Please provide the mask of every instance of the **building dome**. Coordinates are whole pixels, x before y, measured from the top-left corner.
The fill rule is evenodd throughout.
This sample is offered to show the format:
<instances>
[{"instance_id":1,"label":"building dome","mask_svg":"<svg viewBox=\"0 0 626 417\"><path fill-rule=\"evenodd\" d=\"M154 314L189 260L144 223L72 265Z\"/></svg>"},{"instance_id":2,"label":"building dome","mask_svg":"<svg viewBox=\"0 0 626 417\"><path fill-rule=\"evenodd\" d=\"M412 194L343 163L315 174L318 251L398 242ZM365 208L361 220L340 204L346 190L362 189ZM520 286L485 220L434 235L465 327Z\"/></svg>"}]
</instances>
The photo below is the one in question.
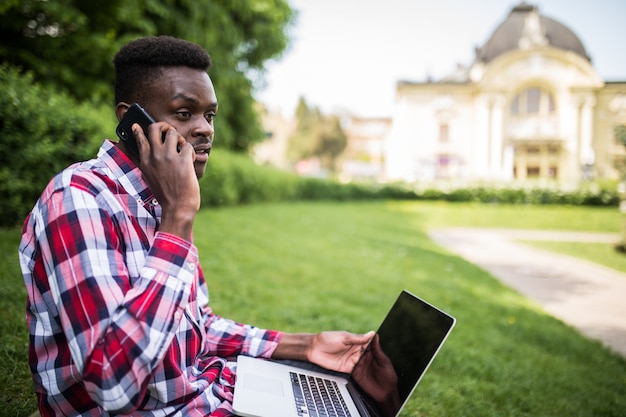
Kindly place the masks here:
<instances>
[{"instance_id":1,"label":"building dome","mask_svg":"<svg viewBox=\"0 0 626 417\"><path fill-rule=\"evenodd\" d=\"M529 49L539 46L549 46L573 52L590 62L591 60L578 36L566 26L555 20L539 14L537 6L523 2L514 7L504 22L499 25L485 44L476 50L476 62L488 63L504 53L518 49Z\"/></svg>"}]
</instances>

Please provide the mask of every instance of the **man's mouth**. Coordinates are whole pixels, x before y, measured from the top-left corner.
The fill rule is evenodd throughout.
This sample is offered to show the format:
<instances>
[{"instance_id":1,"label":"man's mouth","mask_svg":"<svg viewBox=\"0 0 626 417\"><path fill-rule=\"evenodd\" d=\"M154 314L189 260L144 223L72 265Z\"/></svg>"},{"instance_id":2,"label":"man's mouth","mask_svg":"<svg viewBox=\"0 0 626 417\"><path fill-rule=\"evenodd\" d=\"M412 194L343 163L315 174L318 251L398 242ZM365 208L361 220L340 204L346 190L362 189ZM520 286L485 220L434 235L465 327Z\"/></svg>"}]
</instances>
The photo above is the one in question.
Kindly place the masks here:
<instances>
[{"instance_id":1,"label":"man's mouth","mask_svg":"<svg viewBox=\"0 0 626 417\"><path fill-rule=\"evenodd\" d=\"M212 148L212 144L211 143L207 143L205 144L201 144L194 146L194 148L196 155L196 161L200 162L204 162L207 161Z\"/></svg>"},{"instance_id":2,"label":"man's mouth","mask_svg":"<svg viewBox=\"0 0 626 417\"><path fill-rule=\"evenodd\" d=\"M206 154L210 153L212 146L212 144L211 143L207 143L205 144L201 144L194 146L194 149L197 154L208 153Z\"/></svg>"}]
</instances>

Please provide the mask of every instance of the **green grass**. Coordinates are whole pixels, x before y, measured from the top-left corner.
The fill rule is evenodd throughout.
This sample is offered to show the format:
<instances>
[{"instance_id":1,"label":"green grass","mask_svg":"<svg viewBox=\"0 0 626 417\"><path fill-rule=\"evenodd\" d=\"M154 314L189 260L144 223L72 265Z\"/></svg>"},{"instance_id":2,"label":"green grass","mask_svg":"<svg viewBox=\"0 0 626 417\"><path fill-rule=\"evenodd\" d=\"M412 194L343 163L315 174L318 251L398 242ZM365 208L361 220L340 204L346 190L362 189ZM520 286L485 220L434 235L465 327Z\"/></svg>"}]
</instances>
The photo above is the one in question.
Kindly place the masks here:
<instances>
[{"instance_id":1,"label":"green grass","mask_svg":"<svg viewBox=\"0 0 626 417\"><path fill-rule=\"evenodd\" d=\"M17 248L20 236L20 229L0 229L0 292L0 404L5 404L0 409L0 415L13 416L19 416L31 414L36 407L27 359L28 333L25 321L25 308L26 292L18 263Z\"/></svg>"},{"instance_id":2,"label":"green grass","mask_svg":"<svg viewBox=\"0 0 626 417\"><path fill-rule=\"evenodd\" d=\"M547 205L543 206L535 205L499 205L432 202L427 202L419 204L406 204L400 210L427 216L429 222L424 226L429 228L470 226L479 227L561 230L599 232L612 232L617 233L621 231L622 217L617 208L607 207L591 207Z\"/></svg>"},{"instance_id":3,"label":"green grass","mask_svg":"<svg viewBox=\"0 0 626 417\"><path fill-rule=\"evenodd\" d=\"M256 325L290 331L317 331L325 329L346 329L360 333L376 327L401 289L408 289L450 312L459 319L457 326L404 411L403 416L623 416L626 409L626 361L597 342L584 338L577 331L544 313L536 304L507 288L484 271L435 245L426 236L427 229L450 226L508 227L619 232L621 221L616 209L565 207L529 207L407 202L382 203L342 203L274 204L205 210L197 217L195 237L211 293L211 305L218 314ZM25 295L15 255L19 229L1 231L0 249L5 267L0 272L1 322L0 400L8 404L0 414L24 417L36 407L26 364L27 335L23 312Z\"/></svg>"},{"instance_id":4,"label":"green grass","mask_svg":"<svg viewBox=\"0 0 626 417\"><path fill-rule=\"evenodd\" d=\"M401 210L421 214L427 213L428 219L427 229L446 227L475 227L559 230L586 232L621 233L624 220L623 216L616 208L602 207L534 206L464 204L455 204L435 202L416 205L408 204ZM588 260L626 273L626 256L615 249L615 244L607 243L583 242L527 241L521 242L542 249Z\"/></svg>"},{"instance_id":5,"label":"green grass","mask_svg":"<svg viewBox=\"0 0 626 417\"><path fill-rule=\"evenodd\" d=\"M584 242L565 242L543 241L522 241L522 243L541 249L559 253L588 260L622 272L626 273L626 255L616 250L615 245L610 243Z\"/></svg>"}]
</instances>

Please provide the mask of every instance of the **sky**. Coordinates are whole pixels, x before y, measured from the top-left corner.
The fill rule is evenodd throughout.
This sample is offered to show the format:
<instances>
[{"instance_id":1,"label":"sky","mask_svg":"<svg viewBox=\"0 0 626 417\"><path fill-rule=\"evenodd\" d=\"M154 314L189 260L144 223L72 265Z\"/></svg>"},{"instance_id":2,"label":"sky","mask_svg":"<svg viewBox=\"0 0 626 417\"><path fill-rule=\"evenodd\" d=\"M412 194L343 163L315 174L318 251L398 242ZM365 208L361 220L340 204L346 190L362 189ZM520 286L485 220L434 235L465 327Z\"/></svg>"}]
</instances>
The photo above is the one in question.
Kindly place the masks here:
<instances>
[{"instance_id":1,"label":"sky","mask_svg":"<svg viewBox=\"0 0 626 417\"><path fill-rule=\"evenodd\" d=\"M317 107L324 113L348 112L361 117L386 117L391 115L396 83L401 80L422 82L431 77L436 80L452 73L458 64L470 66L475 56L475 48L484 44L520 0L289 0L289 4L298 12L295 24L290 28L291 43L281 57L268 63L265 75L265 85L258 88L255 96L272 110L279 111L288 116L292 115L299 98L304 97L308 105ZM626 81L626 0L526 0L531 4L537 5L540 13L569 27L581 40L595 68L603 79L609 81Z\"/></svg>"}]
</instances>

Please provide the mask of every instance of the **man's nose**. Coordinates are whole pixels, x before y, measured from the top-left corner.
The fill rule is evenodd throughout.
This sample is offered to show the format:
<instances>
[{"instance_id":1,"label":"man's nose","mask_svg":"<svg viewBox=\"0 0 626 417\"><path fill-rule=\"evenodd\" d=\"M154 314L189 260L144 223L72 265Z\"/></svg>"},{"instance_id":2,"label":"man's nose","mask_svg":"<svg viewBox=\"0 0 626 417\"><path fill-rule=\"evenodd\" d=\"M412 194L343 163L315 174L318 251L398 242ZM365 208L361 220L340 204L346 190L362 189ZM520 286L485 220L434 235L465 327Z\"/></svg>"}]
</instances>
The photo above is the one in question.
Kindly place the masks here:
<instances>
[{"instance_id":1,"label":"man's nose","mask_svg":"<svg viewBox=\"0 0 626 417\"><path fill-rule=\"evenodd\" d=\"M208 137L212 137L214 133L214 127L213 122L208 121L205 117L200 117L193 131L193 135L203 135Z\"/></svg>"}]
</instances>

